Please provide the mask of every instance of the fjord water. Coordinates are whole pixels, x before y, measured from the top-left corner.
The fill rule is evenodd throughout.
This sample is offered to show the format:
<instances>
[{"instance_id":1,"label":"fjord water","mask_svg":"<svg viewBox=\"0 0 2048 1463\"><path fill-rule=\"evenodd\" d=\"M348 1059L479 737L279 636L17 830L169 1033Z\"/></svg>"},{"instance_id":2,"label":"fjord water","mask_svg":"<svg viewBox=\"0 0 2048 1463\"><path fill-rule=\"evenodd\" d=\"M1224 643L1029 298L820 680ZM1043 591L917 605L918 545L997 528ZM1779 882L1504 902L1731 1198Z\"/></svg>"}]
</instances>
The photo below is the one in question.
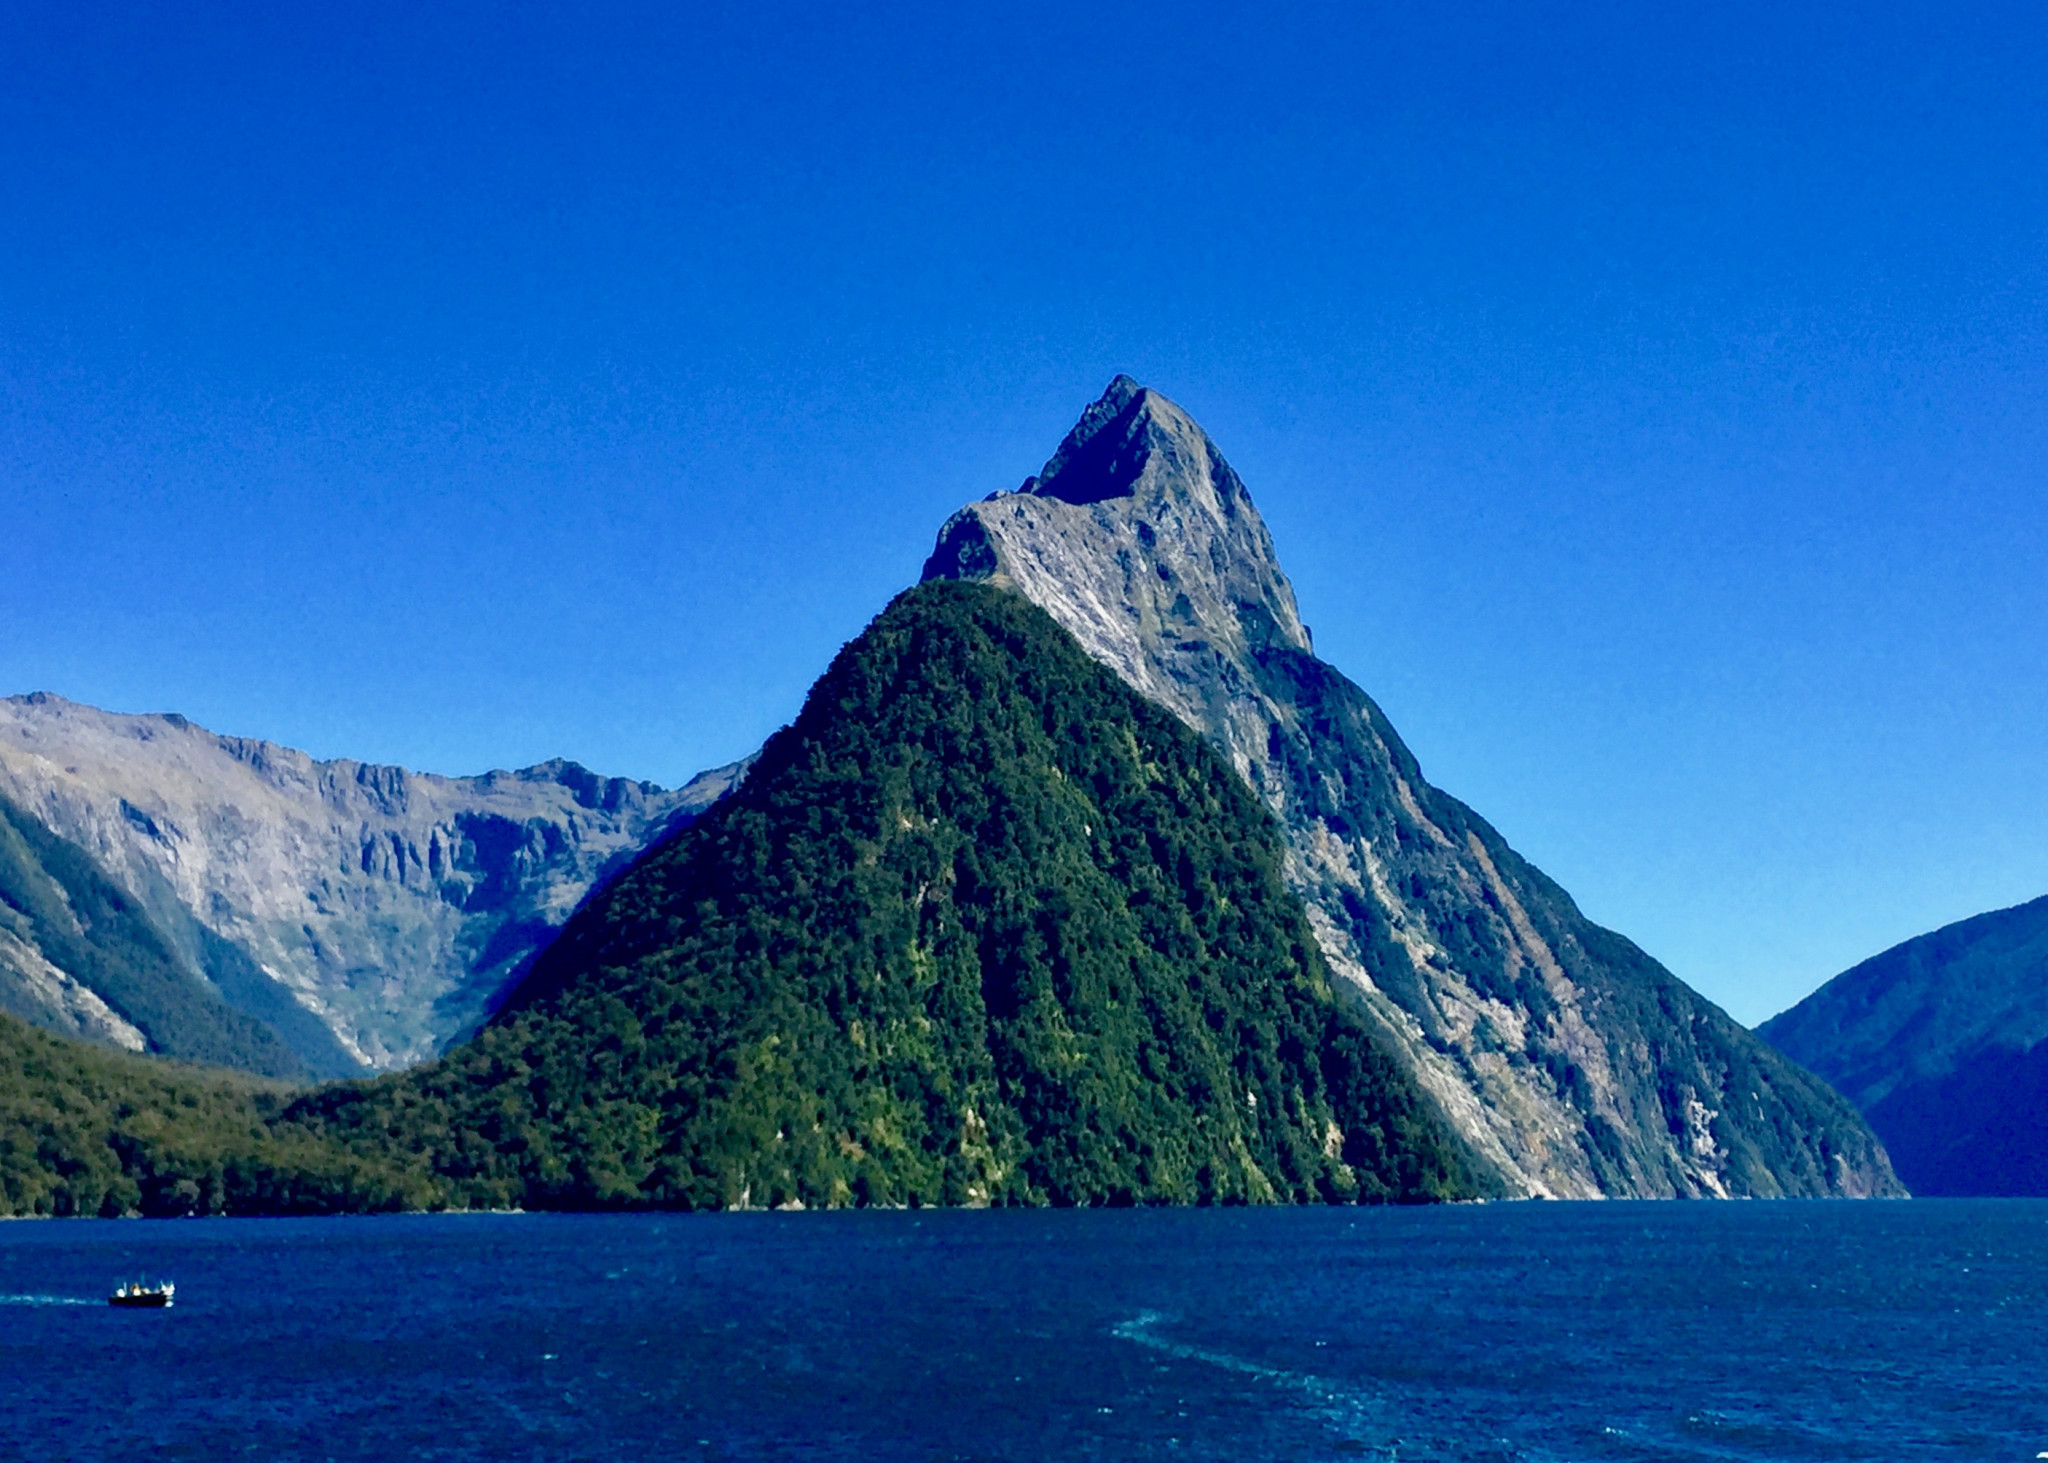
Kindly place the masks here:
<instances>
[{"instance_id":1,"label":"fjord water","mask_svg":"<svg viewBox=\"0 0 2048 1463\"><path fill-rule=\"evenodd\" d=\"M958 1211L616 1216L481 1215L299 1220L17 1223L0 1226L0 1458L602 1459L1644 1459L2031 1458L2048 1447L2048 1202L1918 1201L1907 1203L1522 1204L1379 1210ZM113 1282L140 1273L178 1283L175 1310L122 1313L103 1304Z\"/></svg>"}]
</instances>

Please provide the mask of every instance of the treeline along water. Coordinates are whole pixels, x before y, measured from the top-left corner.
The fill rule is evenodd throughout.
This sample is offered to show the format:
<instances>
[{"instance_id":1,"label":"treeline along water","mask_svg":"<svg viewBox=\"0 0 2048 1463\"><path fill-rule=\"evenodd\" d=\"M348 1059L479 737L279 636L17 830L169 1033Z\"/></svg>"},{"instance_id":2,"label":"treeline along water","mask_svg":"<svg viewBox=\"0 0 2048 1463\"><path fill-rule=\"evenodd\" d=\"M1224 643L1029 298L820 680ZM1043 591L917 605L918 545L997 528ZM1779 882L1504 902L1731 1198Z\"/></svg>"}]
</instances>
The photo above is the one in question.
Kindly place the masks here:
<instances>
[{"instance_id":1,"label":"treeline along water","mask_svg":"<svg viewBox=\"0 0 2048 1463\"><path fill-rule=\"evenodd\" d=\"M1499 1205L1420 1210L938 1211L705 1215L503 1215L0 1225L0 1458L856 1459L2020 1459L2048 1448L2048 1202L1939 1201L1904 1204ZM75 1304L136 1273L177 1281L178 1307L160 1314Z\"/></svg>"}]
</instances>

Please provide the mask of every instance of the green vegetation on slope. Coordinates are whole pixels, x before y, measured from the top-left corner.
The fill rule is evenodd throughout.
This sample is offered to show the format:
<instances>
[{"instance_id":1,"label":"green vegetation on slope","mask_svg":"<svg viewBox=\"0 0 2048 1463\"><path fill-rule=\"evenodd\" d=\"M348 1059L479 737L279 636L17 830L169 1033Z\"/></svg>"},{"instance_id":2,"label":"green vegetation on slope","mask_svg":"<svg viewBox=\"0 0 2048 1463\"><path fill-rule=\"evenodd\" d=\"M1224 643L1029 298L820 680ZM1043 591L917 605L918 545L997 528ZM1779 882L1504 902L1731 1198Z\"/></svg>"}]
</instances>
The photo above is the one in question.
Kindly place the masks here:
<instances>
[{"instance_id":1,"label":"green vegetation on slope","mask_svg":"<svg viewBox=\"0 0 2048 1463\"><path fill-rule=\"evenodd\" d=\"M2025 1048L1988 1044L1960 1058L1949 1070L1899 1084L1866 1114L1886 1144L1901 1177L1917 1196L1930 1197L2048 1197L2048 1040Z\"/></svg>"},{"instance_id":2,"label":"green vegetation on slope","mask_svg":"<svg viewBox=\"0 0 2048 1463\"><path fill-rule=\"evenodd\" d=\"M903 595L838 657L794 725L772 740L744 786L695 825L655 849L579 912L504 1012L478 1037L425 1069L314 1094L288 1118L370 1156L404 1152L433 1171L451 1204L557 1206L905 1203L1077 1203L1418 1200L1472 1193L1462 1149L1332 993L1299 904L1283 885L1277 831L1238 778L1194 733L1129 690L1029 603L979 585L931 584Z\"/></svg>"},{"instance_id":3,"label":"green vegetation on slope","mask_svg":"<svg viewBox=\"0 0 2048 1463\"><path fill-rule=\"evenodd\" d=\"M145 1035L154 1054L279 1077L302 1075L305 1067L269 1026L232 1008L179 959L165 935L84 849L52 833L11 801L0 797L0 926L41 952L45 959L94 993ZM26 1016L35 1015L0 992L0 1002Z\"/></svg>"},{"instance_id":4,"label":"green vegetation on slope","mask_svg":"<svg viewBox=\"0 0 2048 1463\"><path fill-rule=\"evenodd\" d=\"M434 1201L434 1190L422 1179L378 1160L367 1160L295 1127L273 1130L271 1121L286 1099L275 1087L238 1074L190 1068L57 1037L0 1013L0 1215L144 1215L318 1213L416 1207Z\"/></svg>"},{"instance_id":5,"label":"green vegetation on slope","mask_svg":"<svg viewBox=\"0 0 2048 1463\"><path fill-rule=\"evenodd\" d=\"M1965 919L1901 943L1856 965L1757 1029L1760 1035L1831 1082L1862 1109L1913 1193L1930 1196L2048 1196L2048 977L2048 897Z\"/></svg>"}]
</instances>

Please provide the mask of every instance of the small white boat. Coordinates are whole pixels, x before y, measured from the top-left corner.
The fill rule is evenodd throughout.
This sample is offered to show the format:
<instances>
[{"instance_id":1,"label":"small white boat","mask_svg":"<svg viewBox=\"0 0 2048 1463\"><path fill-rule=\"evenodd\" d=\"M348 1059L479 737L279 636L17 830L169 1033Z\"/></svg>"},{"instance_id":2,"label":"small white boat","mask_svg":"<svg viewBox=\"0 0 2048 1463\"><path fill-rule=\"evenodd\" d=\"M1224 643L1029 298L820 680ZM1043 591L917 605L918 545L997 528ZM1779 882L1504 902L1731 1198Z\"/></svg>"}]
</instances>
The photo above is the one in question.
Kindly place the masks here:
<instances>
[{"instance_id":1,"label":"small white boat","mask_svg":"<svg viewBox=\"0 0 2048 1463\"><path fill-rule=\"evenodd\" d=\"M136 1281L120 1285L109 1297L109 1304L119 1307L150 1308L169 1308L173 1303L175 1285L167 1281L153 1286Z\"/></svg>"}]
</instances>

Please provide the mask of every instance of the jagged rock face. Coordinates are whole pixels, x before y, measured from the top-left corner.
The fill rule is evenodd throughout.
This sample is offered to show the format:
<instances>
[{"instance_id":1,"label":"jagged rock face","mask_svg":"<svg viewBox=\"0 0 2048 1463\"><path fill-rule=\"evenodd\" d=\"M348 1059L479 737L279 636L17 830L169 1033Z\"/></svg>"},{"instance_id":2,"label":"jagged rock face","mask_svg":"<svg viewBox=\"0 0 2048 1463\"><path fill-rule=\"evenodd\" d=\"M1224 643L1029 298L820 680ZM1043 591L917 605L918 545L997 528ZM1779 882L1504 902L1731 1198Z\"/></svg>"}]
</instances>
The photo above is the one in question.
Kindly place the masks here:
<instances>
[{"instance_id":1,"label":"jagged rock face","mask_svg":"<svg viewBox=\"0 0 2048 1463\"><path fill-rule=\"evenodd\" d=\"M1950 1195L2048 1195L2048 896L2016 907L1972 917L1902 943L1844 972L1757 1030L1770 1043L1826 1078L1862 1109L1891 1152L1901 1177L1918 1193Z\"/></svg>"},{"instance_id":2,"label":"jagged rock face","mask_svg":"<svg viewBox=\"0 0 2048 1463\"><path fill-rule=\"evenodd\" d=\"M175 715L117 715L41 694L0 700L0 792L57 836L84 849L141 907L193 971L229 1003L273 1026L313 1072L328 1074L399 1067L428 1057L479 1022L498 993L603 875L724 793L741 766L705 773L680 791L598 775L564 761L462 779L347 761L322 761L268 742L215 735ZM136 1040L39 968L44 1005L69 1013L62 1026L133 1047Z\"/></svg>"},{"instance_id":3,"label":"jagged rock face","mask_svg":"<svg viewBox=\"0 0 2048 1463\"><path fill-rule=\"evenodd\" d=\"M1626 940L1585 920L1565 892L1520 858L1472 810L1433 787L1366 693L1315 657L1266 530L1241 482L1185 412L1121 376L1072 431L1040 475L960 511L943 528L924 577L989 580L1030 597L1135 689L1174 711L1224 751L1285 827L1290 879L1307 904L1320 944L1455 1126L1512 1192L1549 1197L1900 1193L1881 1148L1848 1103L1759 1041Z\"/></svg>"},{"instance_id":4,"label":"jagged rock face","mask_svg":"<svg viewBox=\"0 0 2048 1463\"><path fill-rule=\"evenodd\" d=\"M0 797L0 1008L59 1032L127 1049L281 1077L303 1077L309 1068L271 1024L234 1007L179 953L175 942L85 849L55 834L12 801ZM318 1026L301 1011L304 1025Z\"/></svg>"},{"instance_id":5,"label":"jagged rock face","mask_svg":"<svg viewBox=\"0 0 2048 1463\"><path fill-rule=\"evenodd\" d=\"M998 494L961 512L945 525L924 577L1007 580L1046 609L1097 659L1113 668L1130 686L1196 725L1220 724L1251 709L1214 670L1219 663L1243 665L1268 648L1312 649L1269 536L1241 481L1196 425L1173 404L1121 377L1091 408L1042 472L1013 493Z\"/></svg>"}]
</instances>

